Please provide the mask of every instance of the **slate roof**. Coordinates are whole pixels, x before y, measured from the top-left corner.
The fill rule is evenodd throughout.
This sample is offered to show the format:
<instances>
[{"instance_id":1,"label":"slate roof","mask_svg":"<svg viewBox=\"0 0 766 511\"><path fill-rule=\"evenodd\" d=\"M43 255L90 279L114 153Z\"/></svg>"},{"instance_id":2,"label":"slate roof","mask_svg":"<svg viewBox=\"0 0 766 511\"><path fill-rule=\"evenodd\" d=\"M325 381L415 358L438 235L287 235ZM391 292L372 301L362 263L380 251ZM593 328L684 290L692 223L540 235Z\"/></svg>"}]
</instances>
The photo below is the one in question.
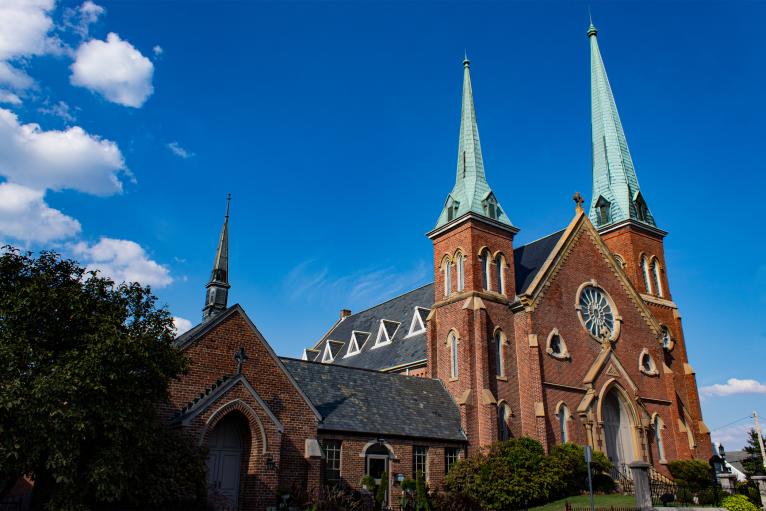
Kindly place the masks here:
<instances>
[{"instance_id":1,"label":"slate roof","mask_svg":"<svg viewBox=\"0 0 766 511\"><path fill-rule=\"evenodd\" d=\"M323 356L326 343L330 342L335 359L331 364L368 369L383 370L398 366L415 364L426 359L426 331L407 337L415 313L419 314L423 324L434 301L434 283L426 285L365 310L347 317L336 324L318 345L306 352L307 358L312 361L321 361ZM514 249L515 281L517 293L523 292L534 279L565 231L561 230L523 246ZM359 346L360 353L346 357L352 336L355 331L369 334L365 343ZM381 322L389 333L394 330L391 321L399 323L389 344L374 348ZM357 333L357 340L364 338Z\"/></svg>"},{"instance_id":2,"label":"slate roof","mask_svg":"<svg viewBox=\"0 0 766 511\"><path fill-rule=\"evenodd\" d=\"M565 230L561 230L523 246L514 249L514 257L515 279L516 289L519 294L525 291L531 283L561 237Z\"/></svg>"},{"instance_id":3,"label":"slate roof","mask_svg":"<svg viewBox=\"0 0 766 511\"><path fill-rule=\"evenodd\" d=\"M439 380L304 361L288 358L280 359L322 416L320 429L330 431L342 431L372 434L381 436L392 435L445 440L466 441L466 437L461 428L459 409Z\"/></svg>"}]
</instances>

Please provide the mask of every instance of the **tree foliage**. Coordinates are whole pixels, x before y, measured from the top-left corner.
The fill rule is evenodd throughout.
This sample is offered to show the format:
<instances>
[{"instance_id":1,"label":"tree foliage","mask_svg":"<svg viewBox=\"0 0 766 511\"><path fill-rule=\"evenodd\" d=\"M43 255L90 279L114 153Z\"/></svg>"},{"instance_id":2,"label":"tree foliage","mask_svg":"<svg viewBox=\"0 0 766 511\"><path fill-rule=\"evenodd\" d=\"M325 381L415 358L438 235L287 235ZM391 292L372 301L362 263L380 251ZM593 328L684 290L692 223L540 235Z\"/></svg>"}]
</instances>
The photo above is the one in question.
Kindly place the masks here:
<instances>
[{"instance_id":1,"label":"tree foliage","mask_svg":"<svg viewBox=\"0 0 766 511\"><path fill-rule=\"evenodd\" d=\"M552 499L578 494L587 487L587 467L582 446L569 443L554 447L547 457L539 441L523 437L494 444L486 454L479 453L459 462L452 467L445 481L445 487L450 493L461 494L478 503L481 509L517 509L548 501ZM610 463L604 456L594 452L593 472L598 473L609 469Z\"/></svg>"},{"instance_id":2,"label":"tree foliage","mask_svg":"<svg viewBox=\"0 0 766 511\"><path fill-rule=\"evenodd\" d=\"M101 507L105 504L139 507L167 507L186 501L185 507L205 494L203 454L183 436L160 425L156 406L166 397L170 380L186 370L186 358L173 346L174 332L171 314L164 308L159 308L150 290L135 283L119 285L51 252L43 252L37 257L6 246L0 254L0 496L22 473L34 477L33 507L41 509L83 509Z\"/></svg>"},{"instance_id":3,"label":"tree foliage","mask_svg":"<svg viewBox=\"0 0 766 511\"><path fill-rule=\"evenodd\" d=\"M748 436L747 443L743 450L748 453L748 457L742 460L742 465L747 476L764 474L763 461L758 440L758 434L754 428L751 428L748 432ZM764 442L766 442L766 437L764 437Z\"/></svg>"},{"instance_id":4,"label":"tree foliage","mask_svg":"<svg viewBox=\"0 0 766 511\"><path fill-rule=\"evenodd\" d=\"M759 508L743 495L731 495L723 498L722 503L722 507L730 511L759 511Z\"/></svg>"},{"instance_id":5,"label":"tree foliage","mask_svg":"<svg viewBox=\"0 0 766 511\"><path fill-rule=\"evenodd\" d=\"M691 459L693 460L679 460L673 461L668 464L668 468L675 482L681 486L688 488L692 493L710 487L713 477L711 465L701 460Z\"/></svg>"}]
</instances>

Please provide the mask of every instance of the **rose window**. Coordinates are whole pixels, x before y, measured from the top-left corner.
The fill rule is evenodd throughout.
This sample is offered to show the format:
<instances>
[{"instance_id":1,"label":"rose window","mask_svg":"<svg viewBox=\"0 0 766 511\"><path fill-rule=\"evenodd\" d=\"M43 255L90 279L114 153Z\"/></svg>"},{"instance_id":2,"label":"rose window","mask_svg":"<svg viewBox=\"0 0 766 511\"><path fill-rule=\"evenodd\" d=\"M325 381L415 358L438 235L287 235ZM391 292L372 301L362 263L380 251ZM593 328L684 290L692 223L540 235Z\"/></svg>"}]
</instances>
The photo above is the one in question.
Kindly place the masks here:
<instances>
[{"instance_id":1,"label":"rose window","mask_svg":"<svg viewBox=\"0 0 766 511\"><path fill-rule=\"evenodd\" d=\"M615 325L615 315L611 305L605 293L599 288L591 286L587 286L581 292L579 300L580 311L585 328L597 339L607 339L613 337Z\"/></svg>"}]
</instances>

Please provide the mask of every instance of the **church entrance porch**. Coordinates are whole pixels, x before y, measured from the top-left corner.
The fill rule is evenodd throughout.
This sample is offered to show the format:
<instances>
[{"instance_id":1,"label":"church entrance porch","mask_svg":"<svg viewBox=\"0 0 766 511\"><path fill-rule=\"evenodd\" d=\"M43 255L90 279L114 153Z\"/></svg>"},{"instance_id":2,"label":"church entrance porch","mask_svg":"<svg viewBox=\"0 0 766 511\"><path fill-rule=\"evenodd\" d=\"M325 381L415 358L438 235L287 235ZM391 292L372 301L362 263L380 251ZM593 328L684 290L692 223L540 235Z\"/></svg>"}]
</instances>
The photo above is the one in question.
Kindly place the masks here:
<instances>
[{"instance_id":1,"label":"church entrance porch","mask_svg":"<svg viewBox=\"0 0 766 511\"><path fill-rule=\"evenodd\" d=\"M229 509L238 509L240 488L240 481L243 463L247 464L249 437L249 430L246 419L240 413L230 413L217 423L215 427L208 436L208 444L209 454L207 462L207 471L208 493L215 502L226 502Z\"/></svg>"},{"instance_id":2,"label":"church entrance porch","mask_svg":"<svg viewBox=\"0 0 766 511\"><path fill-rule=\"evenodd\" d=\"M630 471L627 466L635 460L635 426L632 413L624 397L613 387L605 396L601 408L603 427L603 433L606 454L613 464L615 469L625 476L630 477Z\"/></svg>"}]
</instances>

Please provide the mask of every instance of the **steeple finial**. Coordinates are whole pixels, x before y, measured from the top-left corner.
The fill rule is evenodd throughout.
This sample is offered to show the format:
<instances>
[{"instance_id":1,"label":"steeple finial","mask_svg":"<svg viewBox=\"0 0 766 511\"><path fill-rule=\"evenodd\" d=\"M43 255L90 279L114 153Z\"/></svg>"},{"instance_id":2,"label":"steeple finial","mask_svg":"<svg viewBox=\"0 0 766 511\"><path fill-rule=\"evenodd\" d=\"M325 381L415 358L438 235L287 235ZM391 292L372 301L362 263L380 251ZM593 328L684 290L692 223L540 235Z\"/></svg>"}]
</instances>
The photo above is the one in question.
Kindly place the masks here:
<instances>
[{"instance_id":1,"label":"steeple finial","mask_svg":"<svg viewBox=\"0 0 766 511\"><path fill-rule=\"evenodd\" d=\"M498 203L486 180L481 149L473 95L469 61L466 52L463 60L464 70L462 106L457 164L456 181L452 191L448 197L437 222L437 228L442 226L461 216L470 212L509 226L513 226L508 217Z\"/></svg>"},{"instance_id":2,"label":"steeple finial","mask_svg":"<svg viewBox=\"0 0 766 511\"><path fill-rule=\"evenodd\" d=\"M469 68L470 66L470 61L467 56L467 49L464 49L464 59L463 63L464 67Z\"/></svg>"},{"instance_id":3,"label":"steeple finial","mask_svg":"<svg viewBox=\"0 0 766 511\"><path fill-rule=\"evenodd\" d=\"M228 279L228 228L231 194L227 194L227 205L224 223L222 228L211 274L211 278L207 285L206 300L203 310L203 320L206 320L227 309L228 293L230 286Z\"/></svg>"},{"instance_id":4,"label":"steeple finial","mask_svg":"<svg viewBox=\"0 0 766 511\"><path fill-rule=\"evenodd\" d=\"M602 58L598 44L595 27L591 24L588 34L590 39L591 59L591 77L593 194L591 201L589 216L595 225L600 228L627 220L633 220L656 228L655 222L641 193L632 159Z\"/></svg>"},{"instance_id":5,"label":"steeple finial","mask_svg":"<svg viewBox=\"0 0 766 511\"><path fill-rule=\"evenodd\" d=\"M594 36L597 35L597 30L593 23L592 18L591 9L589 5L588 7L589 23L589 27L587 33L588 37Z\"/></svg>"}]
</instances>

